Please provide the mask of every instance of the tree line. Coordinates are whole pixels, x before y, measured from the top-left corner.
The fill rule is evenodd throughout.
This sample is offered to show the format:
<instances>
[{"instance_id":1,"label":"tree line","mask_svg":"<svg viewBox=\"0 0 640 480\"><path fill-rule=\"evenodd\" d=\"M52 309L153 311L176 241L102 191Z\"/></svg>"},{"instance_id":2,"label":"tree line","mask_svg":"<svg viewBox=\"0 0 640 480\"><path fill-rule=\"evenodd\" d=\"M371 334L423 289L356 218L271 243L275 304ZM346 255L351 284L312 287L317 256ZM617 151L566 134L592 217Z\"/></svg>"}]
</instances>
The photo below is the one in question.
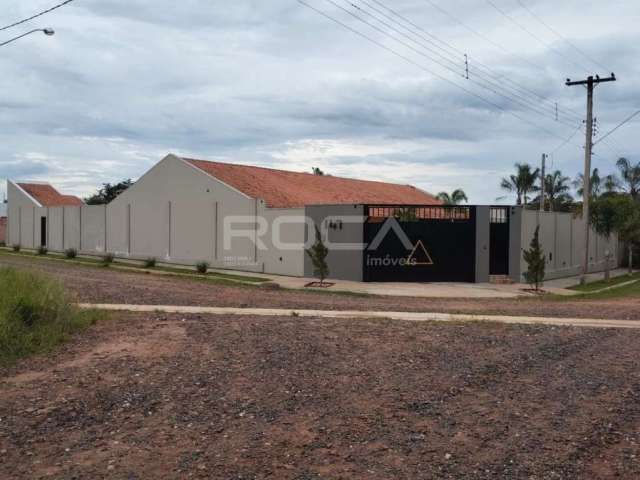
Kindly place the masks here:
<instances>
[{"instance_id":1,"label":"tree line","mask_svg":"<svg viewBox=\"0 0 640 480\"><path fill-rule=\"evenodd\" d=\"M637 202L640 191L640 162L634 164L626 158L620 158L617 163L618 174L613 174L602 176L597 168L592 171L590 182L590 197L593 202L602 197L608 197L626 195ZM584 191L584 175L579 173L573 181L559 170L555 170L544 177L544 211L581 212L582 201L574 199L571 192L573 187L579 197L583 197ZM539 168L534 168L527 163L515 163L516 173L501 179L500 188L505 191L515 195L517 205L539 209L543 199L541 193L541 173Z\"/></svg>"}]
</instances>

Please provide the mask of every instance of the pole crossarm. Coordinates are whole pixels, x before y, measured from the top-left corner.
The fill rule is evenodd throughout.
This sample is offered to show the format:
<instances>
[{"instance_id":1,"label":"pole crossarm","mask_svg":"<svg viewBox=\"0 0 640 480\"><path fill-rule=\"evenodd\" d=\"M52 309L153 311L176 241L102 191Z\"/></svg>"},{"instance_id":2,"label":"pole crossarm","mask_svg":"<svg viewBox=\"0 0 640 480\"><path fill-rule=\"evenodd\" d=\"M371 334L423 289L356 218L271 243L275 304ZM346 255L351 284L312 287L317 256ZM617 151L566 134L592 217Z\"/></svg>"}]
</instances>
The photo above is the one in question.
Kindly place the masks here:
<instances>
[{"instance_id":1,"label":"pole crossarm","mask_svg":"<svg viewBox=\"0 0 640 480\"><path fill-rule=\"evenodd\" d=\"M590 76L588 79L579 81L573 81L568 78L565 84L568 86L573 86L594 84L595 85L601 83L618 81L614 73L612 73L610 77L602 78L596 75L595 77Z\"/></svg>"}]
</instances>

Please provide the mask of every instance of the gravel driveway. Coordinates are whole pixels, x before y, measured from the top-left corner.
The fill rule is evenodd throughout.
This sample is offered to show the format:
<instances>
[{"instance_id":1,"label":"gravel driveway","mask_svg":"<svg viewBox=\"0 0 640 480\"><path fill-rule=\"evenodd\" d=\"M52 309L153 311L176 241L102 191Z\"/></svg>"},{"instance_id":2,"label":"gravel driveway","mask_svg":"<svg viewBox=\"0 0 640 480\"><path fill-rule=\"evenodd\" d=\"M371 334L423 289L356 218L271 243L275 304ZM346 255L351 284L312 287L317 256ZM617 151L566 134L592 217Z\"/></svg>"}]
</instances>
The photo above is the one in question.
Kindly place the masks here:
<instances>
[{"instance_id":1,"label":"gravel driveway","mask_svg":"<svg viewBox=\"0 0 640 480\"><path fill-rule=\"evenodd\" d=\"M15 479L306 479L632 479L640 478L640 332L524 326L418 324L384 321L338 321L314 319L143 315L123 314L100 323L49 358L34 358L0 374L0 478Z\"/></svg>"}]
</instances>

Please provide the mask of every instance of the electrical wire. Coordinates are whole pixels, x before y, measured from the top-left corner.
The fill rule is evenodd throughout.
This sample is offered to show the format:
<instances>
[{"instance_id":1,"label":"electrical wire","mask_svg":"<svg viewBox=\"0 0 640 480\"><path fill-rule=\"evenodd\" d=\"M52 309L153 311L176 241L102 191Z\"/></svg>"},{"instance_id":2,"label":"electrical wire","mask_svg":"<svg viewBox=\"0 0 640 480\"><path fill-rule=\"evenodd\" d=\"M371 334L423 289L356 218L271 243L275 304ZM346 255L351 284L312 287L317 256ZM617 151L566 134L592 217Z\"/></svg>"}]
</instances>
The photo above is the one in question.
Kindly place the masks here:
<instances>
[{"instance_id":1,"label":"electrical wire","mask_svg":"<svg viewBox=\"0 0 640 480\"><path fill-rule=\"evenodd\" d=\"M55 6L50 8L30 17L14 23L0 28L0 32L8 29L25 23L51 12L64 6L74 1L75 0L67 0Z\"/></svg>"},{"instance_id":2,"label":"electrical wire","mask_svg":"<svg viewBox=\"0 0 640 480\"><path fill-rule=\"evenodd\" d=\"M446 82L455 86L466 93L503 112L512 115L521 121L530 125L542 131L551 136L563 139L560 135L525 118L512 111L506 109L497 103L461 85L419 63L364 33L352 27L338 19L319 9L307 3L303 0L297 0L297 2L351 32L359 36L392 54L402 59L420 69Z\"/></svg>"},{"instance_id":3,"label":"electrical wire","mask_svg":"<svg viewBox=\"0 0 640 480\"><path fill-rule=\"evenodd\" d=\"M577 134L579 132L582 130L582 125L579 125L577 129L565 140L554 149L551 151L550 155L552 156L554 155L568 144L569 144Z\"/></svg>"},{"instance_id":4,"label":"electrical wire","mask_svg":"<svg viewBox=\"0 0 640 480\"><path fill-rule=\"evenodd\" d=\"M611 71L609 69L589 55L560 33L546 22L530 8L521 0L515 0L518 4L540 23L555 35L559 38L564 41L585 58L600 68L604 69L604 71Z\"/></svg>"},{"instance_id":5,"label":"electrical wire","mask_svg":"<svg viewBox=\"0 0 640 480\"><path fill-rule=\"evenodd\" d=\"M532 90L522 86L508 77L498 73L486 65L470 57L464 52L447 42L434 35L429 32L378 0L369 0L383 8L399 19L407 25L403 24L381 10L372 5L366 0L358 0L372 10L401 26L414 35L428 42L436 47L461 60L465 58L467 67L470 74L476 74L485 80L487 76L496 81L500 82L499 87L509 89L513 95L523 98L522 95L531 96L536 98L536 100L525 99L537 108L545 108L540 105L540 101L547 103L552 110L549 113L555 114L556 103ZM565 116L572 120L583 120L581 115L566 108L569 113L565 113L565 109L558 106L558 116ZM363 10L348 0L344 0L360 10ZM444 47L438 46L437 44L443 45ZM416 32L417 29L420 33Z\"/></svg>"},{"instance_id":6,"label":"electrical wire","mask_svg":"<svg viewBox=\"0 0 640 480\"><path fill-rule=\"evenodd\" d=\"M623 126L629 122L634 118L639 115L640 115L640 110L638 110L613 129L606 134L604 135L596 142L593 144L595 145L603 141L608 137L614 133Z\"/></svg>"},{"instance_id":7,"label":"electrical wire","mask_svg":"<svg viewBox=\"0 0 640 480\"><path fill-rule=\"evenodd\" d=\"M456 68L455 63L448 60L449 63L453 63L453 67L449 66L417 49L405 42L395 37L386 31L367 21L353 12L339 5L333 0L325 0L329 3L361 22L397 42L407 48L435 63L456 75L460 73ZM499 96L501 96L524 107L529 109L542 116L547 117L547 113L538 109L537 106L533 107L524 100L518 99L501 92L501 85L485 81L480 82L474 81L481 87ZM561 122L568 126L572 127L576 124L562 120ZM388 28L390 26L382 21ZM352 5L348 0L343 0Z\"/></svg>"},{"instance_id":8,"label":"electrical wire","mask_svg":"<svg viewBox=\"0 0 640 480\"><path fill-rule=\"evenodd\" d=\"M535 62L531 61L495 42L486 35L476 30L461 20L453 14L449 12L432 0L424 0L424 1L456 23L477 37L481 39L494 48L509 56L513 57L526 64L534 68L541 70L545 70L545 67Z\"/></svg>"},{"instance_id":9,"label":"electrical wire","mask_svg":"<svg viewBox=\"0 0 640 480\"><path fill-rule=\"evenodd\" d=\"M491 0L484 0L503 16L541 44L558 55L579 68L585 71L589 71L590 69L579 63L575 61L558 50L543 40L518 21L511 15L497 5Z\"/></svg>"}]
</instances>

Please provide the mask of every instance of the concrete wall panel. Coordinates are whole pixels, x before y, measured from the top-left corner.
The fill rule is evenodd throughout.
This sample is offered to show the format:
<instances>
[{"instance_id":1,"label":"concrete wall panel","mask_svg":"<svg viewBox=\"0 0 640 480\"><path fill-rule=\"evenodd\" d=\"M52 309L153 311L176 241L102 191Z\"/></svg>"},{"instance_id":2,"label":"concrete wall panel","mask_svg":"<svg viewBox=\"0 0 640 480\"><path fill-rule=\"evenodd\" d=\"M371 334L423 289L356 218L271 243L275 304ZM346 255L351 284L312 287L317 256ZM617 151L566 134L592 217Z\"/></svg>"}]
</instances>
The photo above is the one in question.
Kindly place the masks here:
<instances>
[{"instance_id":1,"label":"concrete wall panel","mask_svg":"<svg viewBox=\"0 0 640 480\"><path fill-rule=\"evenodd\" d=\"M581 274L584 251L584 224L581 218L574 218L572 214L566 213L556 213L522 210L522 249L528 249L539 220L540 227L540 240L544 251L547 257L547 280ZM617 267L617 252L616 248L617 240L614 235L610 240L598 235L592 230L590 237L590 262L589 271L594 272L604 271L606 264L604 252L608 249L613 253L610 264L612 268ZM523 275L528 267L521 256L521 274ZM521 281L525 278L521 276Z\"/></svg>"},{"instance_id":2,"label":"concrete wall panel","mask_svg":"<svg viewBox=\"0 0 640 480\"><path fill-rule=\"evenodd\" d=\"M48 237L49 235L48 244L48 250L60 252L64 250L63 245L63 207L50 207L48 210Z\"/></svg>"},{"instance_id":3,"label":"concrete wall panel","mask_svg":"<svg viewBox=\"0 0 640 480\"><path fill-rule=\"evenodd\" d=\"M269 231L263 238L266 248L259 251L259 260L264 266L264 271L276 274L294 276L304 276L305 260L306 255L304 247L307 236L305 219L305 209L261 209L260 214L269 225ZM297 248L292 247L297 244Z\"/></svg>"},{"instance_id":4,"label":"concrete wall panel","mask_svg":"<svg viewBox=\"0 0 640 480\"><path fill-rule=\"evenodd\" d=\"M91 254L105 253L106 215L106 207L102 205L98 206L90 206L86 205L81 208L82 235L81 244L82 251Z\"/></svg>"},{"instance_id":5,"label":"concrete wall panel","mask_svg":"<svg viewBox=\"0 0 640 480\"><path fill-rule=\"evenodd\" d=\"M81 250L81 217L80 215L81 207L64 207L64 250L71 249Z\"/></svg>"}]
</instances>

